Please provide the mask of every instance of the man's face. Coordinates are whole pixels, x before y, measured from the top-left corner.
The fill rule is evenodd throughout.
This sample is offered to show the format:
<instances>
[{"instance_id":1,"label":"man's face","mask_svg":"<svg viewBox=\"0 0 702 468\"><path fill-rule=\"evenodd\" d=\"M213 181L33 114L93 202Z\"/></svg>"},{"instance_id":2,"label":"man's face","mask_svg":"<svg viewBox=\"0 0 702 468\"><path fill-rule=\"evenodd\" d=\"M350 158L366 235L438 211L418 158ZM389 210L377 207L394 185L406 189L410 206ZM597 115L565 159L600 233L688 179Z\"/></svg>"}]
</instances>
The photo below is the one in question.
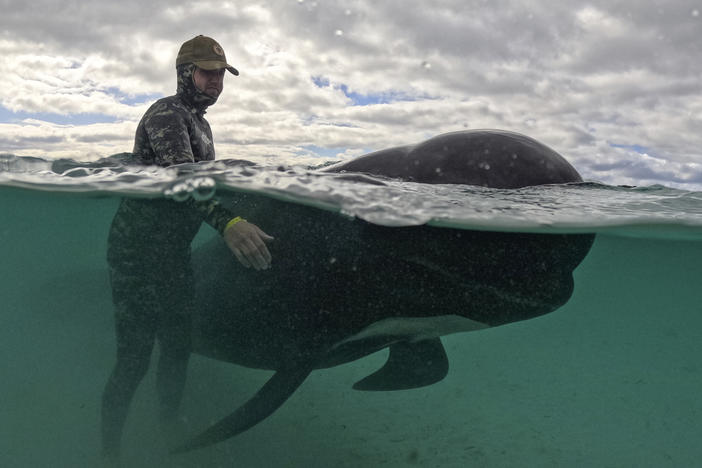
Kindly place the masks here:
<instances>
[{"instance_id":1,"label":"man's face","mask_svg":"<svg viewBox=\"0 0 702 468\"><path fill-rule=\"evenodd\" d=\"M225 72L225 69L213 70L206 70L196 67L193 77L195 85L198 89L206 94L216 98L219 96L223 89L223 80Z\"/></svg>"}]
</instances>

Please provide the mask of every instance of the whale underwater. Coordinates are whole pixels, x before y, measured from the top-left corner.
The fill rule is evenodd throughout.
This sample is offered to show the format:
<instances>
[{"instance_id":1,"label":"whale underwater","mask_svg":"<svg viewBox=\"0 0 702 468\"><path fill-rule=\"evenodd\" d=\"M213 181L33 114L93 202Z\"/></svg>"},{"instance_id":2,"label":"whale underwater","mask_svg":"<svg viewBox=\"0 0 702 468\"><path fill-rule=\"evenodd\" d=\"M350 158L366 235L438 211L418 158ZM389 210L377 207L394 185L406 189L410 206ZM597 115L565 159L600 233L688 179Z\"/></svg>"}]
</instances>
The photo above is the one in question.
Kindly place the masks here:
<instances>
[{"instance_id":1,"label":"whale underwater","mask_svg":"<svg viewBox=\"0 0 702 468\"><path fill-rule=\"evenodd\" d=\"M174 452L194 450L231 438L268 417L288 399L313 370L340 365L389 347L388 361L379 370L353 385L357 390L384 391L417 388L440 381L448 374L448 358L439 337L452 333L476 330L532 318L554 311L566 303L573 293L573 271L587 254L594 240L594 234L548 234L477 231L426 226L385 227L320 209L253 194L241 194L221 200L277 238L269 245L274 261L270 270L247 270L237 262L219 237L193 251L197 305L193 325L193 353L240 365L275 371L261 389L232 413L176 448ZM420 144L381 150L320 170L333 173L347 172L364 184L361 173L429 184L464 184L506 189L537 185L582 182L579 173L558 153L525 135L499 130L470 130L439 135Z\"/></svg>"}]
</instances>

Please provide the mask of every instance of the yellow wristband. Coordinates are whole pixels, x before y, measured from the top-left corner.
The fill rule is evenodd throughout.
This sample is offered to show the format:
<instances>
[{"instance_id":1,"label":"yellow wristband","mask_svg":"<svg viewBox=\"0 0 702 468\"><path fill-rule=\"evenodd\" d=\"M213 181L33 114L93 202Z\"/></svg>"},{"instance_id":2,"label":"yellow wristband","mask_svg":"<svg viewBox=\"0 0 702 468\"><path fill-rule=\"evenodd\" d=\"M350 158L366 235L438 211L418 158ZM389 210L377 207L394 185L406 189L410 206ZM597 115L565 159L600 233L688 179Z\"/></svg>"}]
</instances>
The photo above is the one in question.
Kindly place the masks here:
<instances>
[{"instance_id":1,"label":"yellow wristband","mask_svg":"<svg viewBox=\"0 0 702 468\"><path fill-rule=\"evenodd\" d=\"M230 228L236 224L241 221L245 221L242 217L238 216L229 221L226 225L223 232L225 232Z\"/></svg>"}]
</instances>

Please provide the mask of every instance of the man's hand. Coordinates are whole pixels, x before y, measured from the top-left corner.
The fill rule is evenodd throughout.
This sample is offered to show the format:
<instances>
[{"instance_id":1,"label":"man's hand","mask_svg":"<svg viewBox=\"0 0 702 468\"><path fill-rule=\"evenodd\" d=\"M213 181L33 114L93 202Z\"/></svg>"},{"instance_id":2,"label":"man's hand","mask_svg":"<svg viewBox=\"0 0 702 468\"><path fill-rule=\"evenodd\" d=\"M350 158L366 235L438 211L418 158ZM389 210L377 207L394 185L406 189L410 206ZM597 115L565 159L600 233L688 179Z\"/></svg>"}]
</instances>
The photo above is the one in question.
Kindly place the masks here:
<instances>
[{"instance_id":1,"label":"man's hand","mask_svg":"<svg viewBox=\"0 0 702 468\"><path fill-rule=\"evenodd\" d=\"M271 242L274 238L264 232L255 225L248 222L242 219L226 229L223 235L225 242L241 264L247 268L252 267L257 270L269 269L272 257L264 242Z\"/></svg>"}]
</instances>

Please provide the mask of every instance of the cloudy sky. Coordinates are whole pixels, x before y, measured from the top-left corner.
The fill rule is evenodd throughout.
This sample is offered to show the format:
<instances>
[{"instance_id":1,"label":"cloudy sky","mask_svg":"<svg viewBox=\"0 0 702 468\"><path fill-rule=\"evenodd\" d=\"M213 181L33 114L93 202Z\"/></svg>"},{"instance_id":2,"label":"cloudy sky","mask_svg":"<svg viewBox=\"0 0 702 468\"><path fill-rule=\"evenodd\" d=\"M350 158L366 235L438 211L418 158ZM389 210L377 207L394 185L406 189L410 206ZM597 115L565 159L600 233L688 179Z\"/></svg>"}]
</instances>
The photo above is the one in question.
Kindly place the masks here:
<instances>
[{"instance_id":1,"label":"cloudy sky","mask_svg":"<svg viewBox=\"0 0 702 468\"><path fill-rule=\"evenodd\" d=\"M575 1L571 0L347 0L202 1L158 0L31 1L0 0L0 64L5 82L0 88L0 153L91 160L131 149L138 119L155 99L175 92L175 57L181 43L200 33L214 37L223 46L229 61L241 71L240 77L226 76L224 93L207 114L214 133L218 158L240 158L263 162L303 164L328 158L345 158L387 147L418 142L440 133L471 128L498 128L521 132L546 143L569 159L586 179L615 184L649 185L654 183L702 191L702 1L670 0Z\"/></svg>"}]
</instances>

